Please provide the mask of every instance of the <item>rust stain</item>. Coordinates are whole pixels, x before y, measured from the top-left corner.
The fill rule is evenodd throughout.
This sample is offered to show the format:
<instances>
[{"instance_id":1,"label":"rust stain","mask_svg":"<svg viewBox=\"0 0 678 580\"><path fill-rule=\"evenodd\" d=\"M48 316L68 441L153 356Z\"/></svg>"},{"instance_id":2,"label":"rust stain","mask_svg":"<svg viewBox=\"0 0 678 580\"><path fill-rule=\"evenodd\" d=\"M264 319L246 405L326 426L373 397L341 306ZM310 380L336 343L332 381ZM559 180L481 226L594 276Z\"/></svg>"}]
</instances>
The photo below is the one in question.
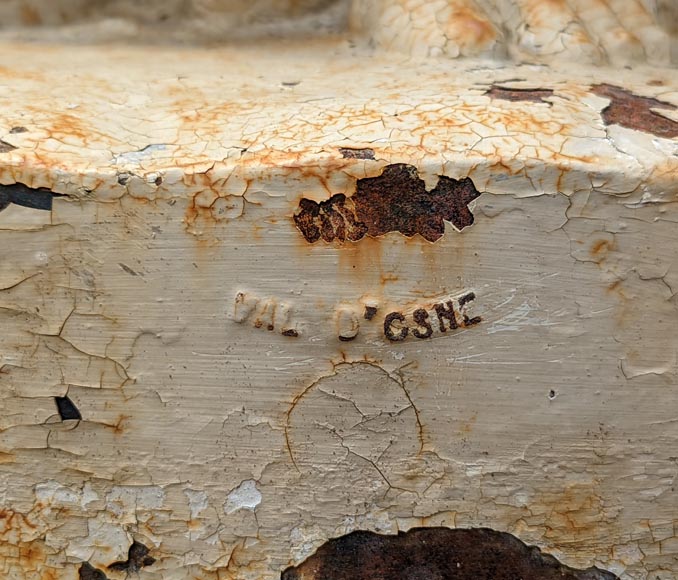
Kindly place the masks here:
<instances>
[{"instance_id":1,"label":"rust stain","mask_svg":"<svg viewBox=\"0 0 678 580\"><path fill-rule=\"evenodd\" d=\"M28 26L37 26L42 24L42 19L40 14L38 10L31 6L27 4L21 4L21 24Z\"/></svg>"},{"instance_id":2,"label":"rust stain","mask_svg":"<svg viewBox=\"0 0 678 580\"><path fill-rule=\"evenodd\" d=\"M513 88L496 85L492 85L484 94L494 99L498 99L512 101L525 101L548 104L550 106L551 104L544 100L554 95L553 89L535 89Z\"/></svg>"},{"instance_id":3,"label":"rust stain","mask_svg":"<svg viewBox=\"0 0 678 580\"><path fill-rule=\"evenodd\" d=\"M577 570L563 565L555 558L523 543L513 535L484 528L472 529L453 529L440 527L414 529L394 535L380 535L372 532L358 531L327 542L313 555L299 566L285 569L280 580L372 580L376 578L405 578L475 580L485 579L506 580L616 580L616 575L594 567L584 570Z\"/></svg>"},{"instance_id":4,"label":"rust stain","mask_svg":"<svg viewBox=\"0 0 678 580\"><path fill-rule=\"evenodd\" d=\"M620 87L607 84L598 84L591 87L591 91L595 94L610 100L610 104L602 110L601 115L606 125L615 124L634 130L653 134L660 137L669 138L678 138L678 123L651 110L654 109L677 110L676 106L670 103L653 98L638 96Z\"/></svg>"},{"instance_id":5,"label":"rust stain","mask_svg":"<svg viewBox=\"0 0 678 580\"><path fill-rule=\"evenodd\" d=\"M459 230L472 225L475 219L468 207L469 203L481 195L470 178L458 180L440 175L437 185L431 191L427 190L415 167L405 164L393 164L385 167L379 177L358 179L355 192L351 198L342 193L334 194L330 199L319 203L303 197L294 218L295 224L308 242L314 243L321 239L327 242L338 241L357 241L366 236L377 237L390 232L399 232L409 238L419 233L426 241L434 242L444 235L444 220L449 221Z\"/></svg>"},{"instance_id":6,"label":"rust stain","mask_svg":"<svg viewBox=\"0 0 678 580\"><path fill-rule=\"evenodd\" d=\"M603 251L607 252L611 249L611 245L609 240L602 239L604 240L599 240L592 245L590 252L592 256L597 256Z\"/></svg>"},{"instance_id":7,"label":"rust stain","mask_svg":"<svg viewBox=\"0 0 678 580\"><path fill-rule=\"evenodd\" d=\"M578 543L584 551L584 543L586 539L596 538L597 542L606 532L604 502L597 490L597 482L571 484L560 490L541 494L529 508L532 513L542 513L546 516L544 524L547 529L545 537L557 542Z\"/></svg>"},{"instance_id":8,"label":"rust stain","mask_svg":"<svg viewBox=\"0 0 678 580\"><path fill-rule=\"evenodd\" d=\"M489 20L479 15L478 11L472 10L466 6L459 6L450 13L447 25L449 30L453 32L456 41L463 47L473 48L474 47L481 50L490 47L497 39L498 34L496 29Z\"/></svg>"},{"instance_id":9,"label":"rust stain","mask_svg":"<svg viewBox=\"0 0 678 580\"><path fill-rule=\"evenodd\" d=\"M16 459L14 454L12 453L4 452L0 452L0 464L10 463L14 463ZM1 515L0 513L0 517L1 519Z\"/></svg>"},{"instance_id":10,"label":"rust stain","mask_svg":"<svg viewBox=\"0 0 678 580\"><path fill-rule=\"evenodd\" d=\"M369 148L339 148L339 151L344 159L356 159L371 160L375 160L375 153L373 149Z\"/></svg>"}]
</instances>

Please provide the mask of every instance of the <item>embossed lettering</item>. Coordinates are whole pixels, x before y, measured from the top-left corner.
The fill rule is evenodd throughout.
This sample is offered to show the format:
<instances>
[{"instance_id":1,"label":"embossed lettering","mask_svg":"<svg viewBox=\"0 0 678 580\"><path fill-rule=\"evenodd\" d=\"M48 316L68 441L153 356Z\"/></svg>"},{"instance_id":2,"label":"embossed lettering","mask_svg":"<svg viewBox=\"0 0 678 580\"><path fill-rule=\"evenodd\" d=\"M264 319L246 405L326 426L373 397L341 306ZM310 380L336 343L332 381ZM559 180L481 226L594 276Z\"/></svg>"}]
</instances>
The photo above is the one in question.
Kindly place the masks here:
<instances>
[{"instance_id":1,"label":"embossed lettering","mask_svg":"<svg viewBox=\"0 0 678 580\"><path fill-rule=\"evenodd\" d=\"M384 333L388 340L395 342L404 340L407 336L409 332L409 328L405 324L405 318L400 312L392 312L385 317L384 324ZM400 331L396 334L393 330L393 323L398 320L401 324L400 328L396 327Z\"/></svg>"},{"instance_id":2,"label":"embossed lettering","mask_svg":"<svg viewBox=\"0 0 678 580\"><path fill-rule=\"evenodd\" d=\"M415 310L413 314L414 321L418 324L419 327L423 327L425 329L423 332L418 329L420 328L415 328L412 332L415 337L421 339L425 339L431 337L433 330L431 325L429 321L429 314L424 308L420 308Z\"/></svg>"},{"instance_id":3,"label":"embossed lettering","mask_svg":"<svg viewBox=\"0 0 678 580\"><path fill-rule=\"evenodd\" d=\"M463 317L463 324L465 327L477 324L481 322L481 317L477 316L470 318L469 317L466 312L465 305L472 301L474 301L476 297L474 292L470 292L459 298L459 308L461 313Z\"/></svg>"},{"instance_id":4,"label":"embossed lettering","mask_svg":"<svg viewBox=\"0 0 678 580\"><path fill-rule=\"evenodd\" d=\"M440 330L443 333L447 331L445 324L445 320L447 320L449 325L449 329L453 330L458 328L458 321L457 323L453 302L449 300L444 304L440 303L433 305L438 318Z\"/></svg>"}]
</instances>

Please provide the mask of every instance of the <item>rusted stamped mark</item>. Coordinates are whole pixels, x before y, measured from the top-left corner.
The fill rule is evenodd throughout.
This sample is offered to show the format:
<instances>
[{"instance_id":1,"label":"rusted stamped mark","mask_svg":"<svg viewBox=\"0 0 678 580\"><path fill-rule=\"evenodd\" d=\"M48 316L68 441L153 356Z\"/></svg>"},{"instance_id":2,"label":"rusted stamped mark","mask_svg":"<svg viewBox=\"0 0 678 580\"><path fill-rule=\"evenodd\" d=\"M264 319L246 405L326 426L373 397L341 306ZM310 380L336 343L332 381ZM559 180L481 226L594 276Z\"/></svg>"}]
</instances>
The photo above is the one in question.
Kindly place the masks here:
<instances>
[{"instance_id":1,"label":"rusted stamped mark","mask_svg":"<svg viewBox=\"0 0 678 580\"><path fill-rule=\"evenodd\" d=\"M286 569L281 576L281 580L371 580L379 578L480 580L484 579L507 580L618 580L614 574L592 567L585 570L577 570L561 564L557 559L525 544L513 535L488 529L454 529L435 527L413 529L393 535L380 535L372 532L358 531L329 541L319 548L317 552L300 565Z\"/></svg>"},{"instance_id":2,"label":"rusted stamped mark","mask_svg":"<svg viewBox=\"0 0 678 580\"><path fill-rule=\"evenodd\" d=\"M448 221L460 230L473 224L474 217L467 205L481 195L470 178L458 180L440 175L437 185L428 192L416 168L407 164L393 164L385 167L379 177L358 179L355 193L349 197L342 193L335 194L330 199L319 203L303 197L294 218L295 224L308 242L358 241L366 236L377 237L390 232L399 232L408 237L418 234L433 243L443 236L445 229L444 221Z\"/></svg>"}]
</instances>

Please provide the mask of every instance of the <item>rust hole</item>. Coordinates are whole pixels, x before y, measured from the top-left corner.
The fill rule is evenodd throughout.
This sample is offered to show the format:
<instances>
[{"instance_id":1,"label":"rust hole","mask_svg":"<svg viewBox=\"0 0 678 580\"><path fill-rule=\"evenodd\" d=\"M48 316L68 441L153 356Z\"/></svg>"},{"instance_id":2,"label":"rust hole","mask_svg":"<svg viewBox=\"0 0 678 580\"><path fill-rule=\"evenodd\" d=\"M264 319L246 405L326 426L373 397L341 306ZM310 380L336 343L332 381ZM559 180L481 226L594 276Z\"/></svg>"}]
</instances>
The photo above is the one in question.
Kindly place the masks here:
<instances>
[{"instance_id":1,"label":"rust hole","mask_svg":"<svg viewBox=\"0 0 678 580\"><path fill-rule=\"evenodd\" d=\"M0 140L0 153L4 153L12 151L18 148L2 140Z\"/></svg>"},{"instance_id":2,"label":"rust hole","mask_svg":"<svg viewBox=\"0 0 678 580\"><path fill-rule=\"evenodd\" d=\"M25 127L21 126L15 126L10 129L9 133L12 134L19 134L27 132L29 130Z\"/></svg>"},{"instance_id":3,"label":"rust hole","mask_svg":"<svg viewBox=\"0 0 678 580\"><path fill-rule=\"evenodd\" d=\"M78 409L68 396L62 397L55 397L55 401L57 408L59 414L62 420L81 420L82 417Z\"/></svg>"},{"instance_id":4,"label":"rust hole","mask_svg":"<svg viewBox=\"0 0 678 580\"><path fill-rule=\"evenodd\" d=\"M369 148L339 148L339 152L340 152L343 158L350 159L358 159L375 160L375 153L373 149Z\"/></svg>"},{"instance_id":5,"label":"rust hole","mask_svg":"<svg viewBox=\"0 0 678 580\"><path fill-rule=\"evenodd\" d=\"M366 236L375 237L396 231L408 237L418 234L433 243L443 236L445 229L444 220L449 221L460 231L474 223L474 217L467 205L480 195L470 178L458 180L440 175L437 185L431 191L427 190L415 167L405 164L393 164L385 167L379 177L358 179L355 192L351 198L342 193L335 194L328 200L319 203L303 197L294 218L295 224L308 242L314 243L321 239L327 242L338 241L357 241Z\"/></svg>"},{"instance_id":6,"label":"rust hole","mask_svg":"<svg viewBox=\"0 0 678 580\"><path fill-rule=\"evenodd\" d=\"M602 110L601 115L606 125L615 124L631 129L652 134L665 138L673 138L678 137L678 123L651 110L654 109L677 110L676 106L667 102L652 98L638 96L622 88L607 84L599 84L591 86L591 91L595 94L610 100L610 104Z\"/></svg>"},{"instance_id":7,"label":"rust hole","mask_svg":"<svg viewBox=\"0 0 678 580\"><path fill-rule=\"evenodd\" d=\"M81 566L79 570L79 580L108 580L107 576L102 571L97 569L92 566L87 562L84 562Z\"/></svg>"},{"instance_id":8,"label":"rust hole","mask_svg":"<svg viewBox=\"0 0 678 580\"><path fill-rule=\"evenodd\" d=\"M537 89L513 88L496 85L492 85L484 94L494 99L498 99L512 101L527 101L531 102L544 103L550 106L552 104L543 99L553 96L554 91L551 89Z\"/></svg>"},{"instance_id":9,"label":"rust hole","mask_svg":"<svg viewBox=\"0 0 678 580\"><path fill-rule=\"evenodd\" d=\"M156 559L148 555L150 552L149 548L143 544L134 540L128 551L128 559L125 561L118 561L108 566L109 569L119 571L126 571L130 573L138 572L141 568L152 565Z\"/></svg>"},{"instance_id":10,"label":"rust hole","mask_svg":"<svg viewBox=\"0 0 678 580\"><path fill-rule=\"evenodd\" d=\"M61 197L61 195L44 188L32 188L20 183L5 185L0 185L0 211L6 209L10 203L34 209L45 210L51 211L54 197Z\"/></svg>"},{"instance_id":11,"label":"rust hole","mask_svg":"<svg viewBox=\"0 0 678 580\"><path fill-rule=\"evenodd\" d=\"M327 542L313 555L297 567L290 567L282 573L281 580L372 580L376 579L433 580L617 580L617 576L594 567L578 570L565 566L553 557L523 543L513 535L488 529L455 529L433 527L414 529L394 535L380 535L372 532L358 531Z\"/></svg>"}]
</instances>

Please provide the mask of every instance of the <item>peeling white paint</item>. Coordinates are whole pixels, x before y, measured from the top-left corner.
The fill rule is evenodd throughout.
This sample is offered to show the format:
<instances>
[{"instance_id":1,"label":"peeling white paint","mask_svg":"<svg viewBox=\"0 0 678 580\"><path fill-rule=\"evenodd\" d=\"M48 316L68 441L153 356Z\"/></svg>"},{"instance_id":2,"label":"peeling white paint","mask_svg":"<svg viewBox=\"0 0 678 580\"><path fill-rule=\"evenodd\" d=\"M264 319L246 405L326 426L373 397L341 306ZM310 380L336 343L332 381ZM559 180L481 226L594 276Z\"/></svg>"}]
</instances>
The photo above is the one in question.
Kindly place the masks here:
<instances>
[{"instance_id":1,"label":"peeling white paint","mask_svg":"<svg viewBox=\"0 0 678 580\"><path fill-rule=\"evenodd\" d=\"M131 573L143 580L275 579L333 537L363 528L389 534L419 526L489 527L508 531L575 567L598 565L631 580L670 579L678 575L677 444L678 205L676 139L603 120L611 100L592 93L592 84L618 85L634 95L670 105L678 105L678 77L665 67L584 68L582 61L624 60L621 50L603 54L599 31L576 37L557 25L562 12L541 21L531 0L498 16L517 36L505 39L493 20L487 40L468 38L455 22L430 18L450 11L449 3L432 4L415 31L405 19L412 4L399 0L362 32L392 54L326 38L286 44L252 43L208 50L98 46L76 51L66 46L2 45L0 53L1 139L0 182L54 191L51 211L8 202L0 218L0 460L0 576L18 580L77 580L84 561L116 580L128 573L108 567L127 560L134 541L146 545L154 562ZM302 198L322 203L399 162L415 167L430 190L441 177L470 178L482 195L468 205L475 222L458 232L449 222L437 242L393 232L352 242L308 244L292 219ZM526 66L501 60L411 60L397 52L455 57L506 49ZM543 98L507 100L490 93L493 87L553 91ZM391 340L383 327L392 312L407 318L408 340ZM668 62L663 40L637 39L652 62ZM473 308L435 311L474 289ZM62 417L56 397L67 397L82 418ZM483 319L465 326L463 314ZM565 59L547 68L533 63ZM531 21L530 35L516 25ZM13 189L0 188L2 204Z\"/></svg>"},{"instance_id":2,"label":"peeling white paint","mask_svg":"<svg viewBox=\"0 0 678 580\"><path fill-rule=\"evenodd\" d=\"M245 480L238 487L229 493L223 509L226 514L231 514L242 509L255 510L262 500L262 495L257 486L257 482L253 480Z\"/></svg>"}]
</instances>

